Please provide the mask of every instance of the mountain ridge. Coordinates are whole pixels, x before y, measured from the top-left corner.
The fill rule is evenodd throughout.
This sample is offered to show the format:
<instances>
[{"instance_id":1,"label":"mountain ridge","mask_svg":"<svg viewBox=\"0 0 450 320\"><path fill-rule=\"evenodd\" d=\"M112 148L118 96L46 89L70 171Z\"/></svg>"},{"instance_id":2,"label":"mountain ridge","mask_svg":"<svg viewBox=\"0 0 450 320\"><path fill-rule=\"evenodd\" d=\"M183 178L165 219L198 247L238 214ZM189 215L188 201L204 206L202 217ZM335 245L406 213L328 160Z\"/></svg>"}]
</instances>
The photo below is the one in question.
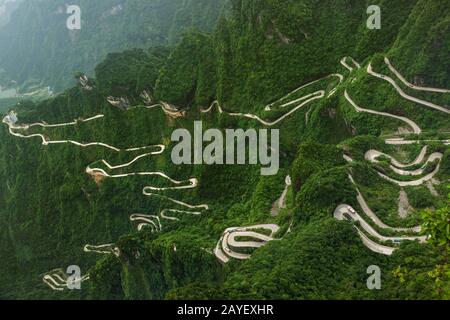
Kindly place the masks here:
<instances>
[{"instance_id":1,"label":"mountain ridge","mask_svg":"<svg viewBox=\"0 0 450 320\"><path fill-rule=\"evenodd\" d=\"M450 177L450 152L447 142L450 120L446 112L430 107L430 103L447 109L450 94L417 90L402 82L384 61L388 58L401 76L418 86L433 86L450 89L446 64L438 65L442 55L429 50L430 42L415 42L447 22L449 3L442 1L376 1L387 15L388 33L364 30L368 1L305 1L233 0L230 16L221 18L213 33L188 32L175 47L137 49L109 55L96 67L96 75L88 80L93 90L72 87L53 99L34 104L29 102L14 107L19 116L18 128L5 123L0 131L0 175L6 183L0 185L0 230L0 251L4 272L0 277L0 296L8 298L99 299L448 299L450 279L443 274L441 283L428 275L438 266L448 264L445 248L409 241L398 243L382 239L410 236L413 228L437 217L438 208L448 208L446 183ZM138 155L142 147L163 144L168 151L174 145L169 137L177 127L193 131L193 121L202 120L205 128L262 128L288 114L270 127L280 130L280 173L274 176L260 176L258 166L173 165L169 152ZM50 270L77 263L88 276L80 291L53 291L42 282L42 275L52 276ZM383 290L367 290L367 268L375 264L383 270ZM272 207L284 192L286 175L293 180L284 196L286 207L272 217ZM404 219L398 215L400 193L405 192L412 209ZM363 224L341 221L332 216L337 208L346 208L345 214L364 220ZM105 143L119 149L76 147L66 141ZM434 179L426 179L438 196L432 194L427 185L399 186L422 178L435 171ZM379 254L370 249L369 242L393 249L390 255ZM391 169L400 163L407 172L423 169L419 175L403 175ZM126 101L121 111L107 101L108 95ZM259 248L245 245L247 238L268 240ZM406 33L417 17L423 17L421 29L414 25L414 37ZM88 245L110 248L100 253L82 249ZM229 261L222 264L217 257L218 244ZM408 64L408 58L420 46L423 54ZM93 163L109 174L92 176ZM72 119L89 119L97 114L102 117L65 126ZM270 237L260 226L278 226ZM41 140L10 135L42 134ZM235 229L245 233L244 240L231 235ZM185 111L182 117L170 117L172 110ZM161 172L167 176L135 174L146 172ZM450 43L437 32L443 48ZM401 11L401 18L392 25L388 24ZM169 103L174 109L153 106ZM144 90L149 94L144 102L141 94ZM426 163L432 155L443 155ZM108 177L112 171L121 177ZM383 77L391 77L394 85Z\"/></svg>"}]
</instances>

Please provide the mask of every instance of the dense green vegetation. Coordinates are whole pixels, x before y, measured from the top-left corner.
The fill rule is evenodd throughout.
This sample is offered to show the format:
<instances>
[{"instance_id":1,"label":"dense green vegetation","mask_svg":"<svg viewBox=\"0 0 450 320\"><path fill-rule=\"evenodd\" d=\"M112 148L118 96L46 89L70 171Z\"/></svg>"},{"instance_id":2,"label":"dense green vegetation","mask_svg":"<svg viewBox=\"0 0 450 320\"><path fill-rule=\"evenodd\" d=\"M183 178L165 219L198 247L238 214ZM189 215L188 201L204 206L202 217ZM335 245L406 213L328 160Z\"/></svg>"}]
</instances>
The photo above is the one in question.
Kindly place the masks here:
<instances>
[{"instance_id":1,"label":"dense green vegetation","mask_svg":"<svg viewBox=\"0 0 450 320\"><path fill-rule=\"evenodd\" d=\"M80 71L92 75L95 66L103 60L108 53L135 47L144 48L154 45L175 45L183 33L193 28L204 30L213 30L218 17L225 9L227 0L212 1L206 0L100 0L96 1L78 0L69 3L80 7L82 21L81 30L69 31L65 25L70 14L66 14L66 0L46 0L44 1L25 1L14 11L9 24L0 28L0 66L15 80L21 84L30 79L40 79L45 84L59 91L73 85L73 74Z\"/></svg>"},{"instance_id":2,"label":"dense green vegetation","mask_svg":"<svg viewBox=\"0 0 450 320\"><path fill-rule=\"evenodd\" d=\"M338 62L343 56L352 55L365 65L371 60L375 71L388 74L382 58L387 54L410 80L420 77L416 82L450 88L448 61L444 61L450 39L444 36L450 17L448 0L378 1L385 15L382 33L365 29L366 7L374 1L326 0L231 0L230 12L218 19L223 1L182 1L183 7L174 10L179 1L127 1L121 14L96 21L95 14L111 9L111 1L79 2L96 9L86 15L87 27L102 30L87 40L82 33L72 35L78 49L62 46L75 57L68 66L32 46L43 32L48 32L47 49L58 45L53 39L67 36L67 30L50 30L46 23L11 44L22 64L4 68L23 80L38 75L63 86L67 75L73 82L73 72L95 70L92 92L74 86L52 99L41 102L26 101L14 107L22 124L35 122L60 123L102 114L105 118L62 128L31 128L26 133L41 133L52 139L69 139L85 142L101 141L124 149L163 143L168 149L161 155L148 157L114 173L160 171L179 181L195 176L200 184L194 189L165 191L161 195L192 204L208 204L209 209L199 215L181 215L179 221L162 221L162 231L154 234L148 227L139 232L129 218L132 213L157 214L165 208L181 209L162 196L143 196L144 186L166 187L171 183L157 176L136 176L96 181L86 173L86 166L105 158L112 164L126 163L141 153L118 153L98 147L82 148L69 144L42 146L38 138L24 139L11 136L4 124L0 131L0 298L82 299L448 299L450 293L448 263L448 209L446 181L450 178L450 150L442 143L429 144L429 152L444 152L434 196L426 186L404 188L413 209L405 220L398 216L399 187L381 178L376 170L390 170L385 158L377 165L366 162L364 153L373 148L404 162L414 161L422 145L391 146L384 143L385 136L394 134L404 124L394 119L356 112L343 96L345 88L361 107L405 116L417 122L433 138L437 131L450 132L450 117L404 99L387 82L371 77L362 69L349 74ZM334 95L312 102L275 126L280 132L280 170L276 176L261 176L258 165L174 165L170 158L172 130L179 128L193 129L193 120L203 120L203 128L263 128L257 121L222 114L198 112L217 99L226 111L252 113L275 120L284 110L263 113L264 106L304 84L336 72L346 75ZM426 244L405 241L391 257L378 254L365 247L351 222L332 219L336 206L345 203L358 210L356 187L350 182L349 172L371 208L387 225L411 227L421 223L433 240ZM280 225L276 240L252 252L250 260L221 264L212 252L225 228L269 223ZM49 270L75 264L91 276L79 291L52 292L41 280ZM125 112L108 104L106 96L126 97L134 107L144 105L139 95L146 89L156 100L171 103L187 112L186 117L171 119L160 109L133 108ZM83 252L83 245L113 243L120 251L120 257ZM382 290L367 290L367 266L378 265L382 271ZM284 189L284 178L289 174L292 178L285 207L276 217L271 215L272 206ZM340 81L328 78L301 90L296 98L324 89L327 95ZM56 5L43 1L22 12L17 10L15 24L35 11L42 17ZM421 93L416 95L446 105L449 96ZM193 30L179 35L192 25L211 32ZM64 15L56 17L47 24L62 23ZM122 49L136 47L120 53L105 53ZM344 154L354 159L350 164L343 159ZM0 54L5 60L13 51ZM25 52L37 52L31 59Z\"/></svg>"}]
</instances>

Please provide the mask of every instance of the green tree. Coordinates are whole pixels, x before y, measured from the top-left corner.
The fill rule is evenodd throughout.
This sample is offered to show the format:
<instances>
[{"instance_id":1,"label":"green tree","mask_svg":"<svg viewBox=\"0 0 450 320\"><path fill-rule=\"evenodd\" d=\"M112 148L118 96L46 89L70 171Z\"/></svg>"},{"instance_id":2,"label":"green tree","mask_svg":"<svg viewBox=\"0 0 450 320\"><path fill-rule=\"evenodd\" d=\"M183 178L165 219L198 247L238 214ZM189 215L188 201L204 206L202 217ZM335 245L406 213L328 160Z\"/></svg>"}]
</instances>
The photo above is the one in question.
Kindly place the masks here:
<instances>
[{"instance_id":1,"label":"green tree","mask_svg":"<svg viewBox=\"0 0 450 320\"><path fill-rule=\"evenodd\" d=\"M433 271L429 272L429 276L434 279L439 294L442 298L446 299L450 297L450 266L449 262L450 246L450 194L449 194L447 203L444 207L434 211L426 210L421 214L424 221L422 229L424 234L429 235L429 242L440 252L442 252L443 262L438 264Z\"/></svg>"}]
</instances>

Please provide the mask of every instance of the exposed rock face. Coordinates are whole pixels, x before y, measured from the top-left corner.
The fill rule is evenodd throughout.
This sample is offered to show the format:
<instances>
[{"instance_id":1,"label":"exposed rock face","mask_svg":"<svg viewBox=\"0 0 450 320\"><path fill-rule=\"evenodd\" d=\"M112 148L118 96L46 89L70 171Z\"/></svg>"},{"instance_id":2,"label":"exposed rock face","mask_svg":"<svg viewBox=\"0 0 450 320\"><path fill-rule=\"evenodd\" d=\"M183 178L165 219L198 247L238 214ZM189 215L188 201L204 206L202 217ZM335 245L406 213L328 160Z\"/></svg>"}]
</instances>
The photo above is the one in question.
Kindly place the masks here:
<instances>
[{"instance_id":1,"label":"exposed rock face","mask_svg":"<svg viewBox=\"0 0 450 320\"><path fill-rule=\"evenodd\" d=\"M281 209L285 209L287 207L286 202L286 198L288 190L288 188L292 185L292 181L290 176L285 177L285 188L282 193L280 197L275 201L272 207L271 214L273 216L277 216L281 210Z\"/></svg>"},{"instance_id":2,"label":"exposed rock face","mask_svg":"<svg viewBox=\"0 0 450 320\"><path fill-rule=\"evenodd\" d=\"M117 98L110 96L106 98L108 102L115 107L119 108L120 110L125 111L130 107L130 103L129 103L128 99L121 97L122 98Z\"/></svg>"},{"instance_id":3,"label":"exposed rock face","mask_svg":"<svg viewBox=\"0 0 450 320\"><path fill-rule=\"evenodd\" d=\"M438 185L441 183L436 179L432 179L426 183L426 185L428 189L432 195L438 197L439 195L439 193L437 191L434 187L434 185Z\"/></svg>"},{"instance_id":4,"label":"exposed rock face","mask_svg":"<svg viewBox=\"0 0 450 320\"><path fill-rule=\"evenodd\" d=\"M409 202L407 194L404 189L401 189L400 192L399 196L399 200L398 213L401 218L405 219L408 215L413 209L410 205Z\"/></svg>"},{"instance_id":5,"label":"exposed rock face","mask_svg":"<svg viewBox=\"0 0 450 320\"><path fill-rule=\"evenodd\" d=\"M17 113L15 111L11 111L10 113L3 118L3 122L7 124L14 125L18 122Z\"/></svg>"},{"instance_id":6,"label":"exposed rock face","mask_svg":"<svg viewBox=\"0 0 450 320\"><path fill-rule=\"evenodd\" d=\"M86 75L82 75L81 77L80 75L79 81L80 85L83 90L90 91L94 88L93 87L89 85L89 80L87 76Z\"/></svg>"}]
</instances>

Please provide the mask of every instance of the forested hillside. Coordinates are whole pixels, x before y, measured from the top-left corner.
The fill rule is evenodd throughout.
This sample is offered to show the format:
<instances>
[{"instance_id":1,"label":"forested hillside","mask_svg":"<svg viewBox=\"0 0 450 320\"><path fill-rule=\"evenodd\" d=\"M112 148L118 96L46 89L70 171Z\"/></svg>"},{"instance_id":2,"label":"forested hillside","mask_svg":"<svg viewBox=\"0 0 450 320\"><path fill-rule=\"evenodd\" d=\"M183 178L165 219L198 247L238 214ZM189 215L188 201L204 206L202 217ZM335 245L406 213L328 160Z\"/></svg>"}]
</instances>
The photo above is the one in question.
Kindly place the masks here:
<instances>
[{"instance_id":1,"label":"forested hillside","mask_svg":"<svg viewBox=\"0 0 450 320\"><path fill-rule=\"evenodd\" d=\"M13 12L8 24L0 28L0 69L6 70L10 77L23 85L32 80L38 81L59 91L75 84L73 78L76 71L92 74L94 67L104 59L107 53L138 47L145 48L151 45L175 45L185 31L195 28L202 30L213 30L219 14L224 13L227 1L189 0L99 0L95 1L85 0L72 1L69 5L78 5L81 10L81 30L68 30L66 22L70 15L66 13L68 4L62 0L48 0L40 1L26 0Z\"/></svg>"},{"instance_id":2,"label":"forested hillside","mask_svg":"<svg viewBox=\"0 0 450 320\"><path fill-rule=\"evenodd\" d=\"M169 19L156 20L169 26L139 27L137 33L122 26L141 1L126 1L127 13L97 36L119 35L115 28L124 28L136 37L125 37L138 48L105 55L106 51L122 49L114 39L110 46L102 46L102 39L82 39L82 33L74 36L87 55L105 56L86 86L74 86L56 97L40 103L27 102L15 106L18 122L10 112L0 131L0 298L79 299L450 299L449 181L450 177L450 69L448 64L450 4L447 0L360 1L356 0L230 0L230 12L217 18L221 6L194 0L182 2L203 17L195 23L203 30L192 30L175 40L193 21L169 6L175 1L150 1L165 6ZM193 133L195 121L203 120L203 128L280 129L280 170L273 176L261 176L259 165L175 165L171 159L173 130L181 127ZM67 283L59 284L54 274L70 265L79 265L85 277L80 290L67 290ZM382 10L382 30L367 30L367 6L377 4ZM368 266L378 266L382 273L381 291L367 289ZM155 20L138 14L136 26ZM33 65L40 55L30 60L18 53L18 58ZM73 71L61 66L59 79ZM163 33L169 40L151 40ZM41 57L40 67L53 60ZM82 60L71 65L77 69Z\"/></svg>"}]
</instances>

